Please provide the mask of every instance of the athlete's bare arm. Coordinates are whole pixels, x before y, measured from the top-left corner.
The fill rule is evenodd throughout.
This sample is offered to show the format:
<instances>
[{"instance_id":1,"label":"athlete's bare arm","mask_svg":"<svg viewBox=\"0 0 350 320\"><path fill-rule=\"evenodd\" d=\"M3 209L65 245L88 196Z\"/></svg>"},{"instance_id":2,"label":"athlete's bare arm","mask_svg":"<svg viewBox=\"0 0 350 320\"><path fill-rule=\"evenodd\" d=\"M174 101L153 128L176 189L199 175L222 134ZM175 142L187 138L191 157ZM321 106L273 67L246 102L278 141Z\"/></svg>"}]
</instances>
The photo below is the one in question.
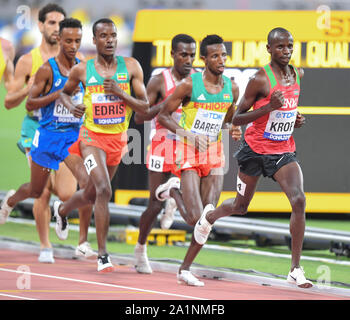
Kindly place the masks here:
<instances>
[{"instance_id":1,"label":"athlete's bare arm","mask_svg":"<svg viewBox=\"0 0 350 320\"><path fill-rule=\"evenodd\" d=\"M15 57L15 51L14 47L10 41L4 39L0 39L2 47L4 53L5 63L5 69L3 75L4 82L5 88L8 92L11 83L14 79L14 66L13 62Z\"/></svg>"},{"instance_id":2,"label":"athlete's bare arm","mask_svg":"<svg viewBox=\"0 0 350 320\"><path fill-rule=\"evenodd\" d=\"M237 109L233 117L232 122L235 125L244 125L249 123L274 110L278 109L283 106L284 102L284 98L282 92L278 90L272 93L270 102L262 107L252 111L248 111L253 105L257 101L262 98L267 97L269 90L269 81L261 68L249 81L244 94L238 105Z\"/></svg>"},{"instance_id":3,"label":"athlete's bare arm","mask_svg":"<svg viewBox=\"0 0 350 320\"><path fill-rule=\"evenodd\" d=\"M240 140L241 136L242 136L242 131L240 126L236 126L232 124L232 120L236 105L237 102L239 97L239 89L238 85L233 81L235 80L231 80L232 86L232 90L233 102L226 114L223 125L223 129L229 129L230 134L233 139L237 141Z\"/></svg>"},{"instance_id":4,"label":"athlete's bare arm","mask_svg":"<svg viewBox=\"0 0 350 320\"><path fill-rule=\"evenodd\" d=\"M26 98L28 94L34 79L30 76L32 65L32 58L30 53L29 53L22 56L18 61L16 65L14 77L13 81L9 85L8 91L5 100L5 108L10 109L16 107L21 104L22 101Z\"/></svg>"},{"instance_id":5,"label":"athlete's bare arm","mask_svg":"<svg viewBox=\"0 0 350 320\"><path fill-rule=\"evenodd\" d=\"M298 128L302 127L305 123L306 120L304 116L300 114L300 113L298 110L294 128ZM297 68L297 69L299 76L299 77L301 80L304 75L304 69L300 68Z\"/></svg>"},{"instance_id":6,"label":"athlete's bare arm","mask_svg":"<svg viewBox=\"0 0 350 320\"><path fill-rule=\"evenodd\" d=\"M56 91L50 94L47 94L51 88L52 82L52 70L49 63L47 61L39 68L35 76L33 84L29 92L28 97L26 104L26 108L29 112L46 106L53 101L59 98L59 93L60 95L61 90Z\"/></svg>"},{"instance_id":7,"label":"athlete's bare arm","mask_svg":"<svg viewBox=\"0 0 350 320\"><path fill-rule=\"evenodd\" d=\"M86 106L83 104L76 105L72 102L71 97L76 91L78 87L80 82L82 82L85 88L86 68L86 62L82 62L72 67L68 79L60 95L63 104L69 109L73 116L77 118L81 118L85 112Z\"/></svg>"},{"instance_id":8,"label":"athlete's bare arm","mask_svg":"<svg viewBox=\"0 0 350 320\"><path fill-rule=\"evenodd\" d=\"M200 152L204 151L208 148L209 144L209 140L207 136L202 135L198 135L184 129L172 118L171 114L176 111L181 104L186 105L190 98L192 93L192 78L188 77L179 84L175 89L172 95L169 96L164 102L163 106L160 111L158 117L159 123L169 130L183 138L186 138L188 142L195 146Z\"/></svg>"},{"instance_id":9,"label":"athlete's bare arm","mask_svg":"<svg viewBox=\"0 0 350 320\"><path fill-rule=\"evenodd\" d=\"M154 118L159 112L163 103L159 103L164 99L164 79L162 74L157 74L150 79L147 85L146 90L150 106L148 113L146 114L135 113L134 119L136 124L141 124L145 121L148 121Z\"/></svg>"},{"instance_id":10,"label":"athlete's bare arm","mask_svg":"<svg viewBox=\"0 0 350 320\"><path fill-rule=\"evenodd\" d=\"M105 92L106 93L117 95L119 97L129 106L136 112L143 114L147 113L149 108L149 104L143 79L143 71L139 63L136 59L129 57L125 58L126 66L130 76L130 82L134 93L136 98L128 94L123 90L119 87L116 81L112 79L105 79L103 84Z\"/></svg>"}]
</instances>

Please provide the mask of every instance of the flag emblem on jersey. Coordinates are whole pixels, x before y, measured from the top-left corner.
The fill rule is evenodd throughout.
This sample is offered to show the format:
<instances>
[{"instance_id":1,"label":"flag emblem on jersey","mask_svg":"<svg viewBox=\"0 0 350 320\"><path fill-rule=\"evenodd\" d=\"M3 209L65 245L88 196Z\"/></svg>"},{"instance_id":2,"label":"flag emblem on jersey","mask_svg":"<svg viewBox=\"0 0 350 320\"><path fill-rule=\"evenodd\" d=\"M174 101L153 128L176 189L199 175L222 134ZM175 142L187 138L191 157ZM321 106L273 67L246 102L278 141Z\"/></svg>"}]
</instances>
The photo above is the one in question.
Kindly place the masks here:
<instances>
[{"instance_id":1,"label":"flag emblem on jersey","mask_svg":"<svg viewBox=\"0 0 350 320\"><path fill-rule=\"evenodd\" d=\"M230 94L224 94L223 96L224 100L230 100L231 97Z\"/></svg>"},{"instance_id":2,"label":"flag emblem on jersey","mask_svg":"<svg viewBox=\"0 0 350 320\"><path fill-rule=\"evenodd\" d=\"M206 100L204 94L202 94L196 98L198 99L196 100L203 100L201 101Z\"/></svg>"},{"instance_id":3,"label":"flag emblem on jersey","mask_svg":"<svg viewBox=\"0 0 350 320\"><path fill-rule=\"evenodd\" d=\"M118 73L117 76L117 80L120 81L126 81L127 79L127 74L125 73Z\"/></svg>"},{"instance_id":4,"label":"flag emblem on jersey","mask_svg":"<svg viewBox=\"0 0 350 320\"><path fill-rule=\"evenodd\" d=\"M88 82L89 84L92 83L97 83L98 82L94 76L92 76L89 80Z\"/></svg>"}]
</instances>

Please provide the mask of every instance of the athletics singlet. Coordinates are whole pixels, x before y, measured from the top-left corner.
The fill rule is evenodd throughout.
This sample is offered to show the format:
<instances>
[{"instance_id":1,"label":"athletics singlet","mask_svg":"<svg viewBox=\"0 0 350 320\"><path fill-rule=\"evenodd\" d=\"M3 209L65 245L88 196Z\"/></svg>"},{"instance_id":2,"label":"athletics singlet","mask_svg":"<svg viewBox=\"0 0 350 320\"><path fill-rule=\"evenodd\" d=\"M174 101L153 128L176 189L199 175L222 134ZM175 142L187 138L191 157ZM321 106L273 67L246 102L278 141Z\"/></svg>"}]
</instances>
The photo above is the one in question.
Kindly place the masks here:
<instances>
[{"instance_id":1,"label":"athletics singlet","mask_svg":"<svg viewBox=\"0 0 350 320\"><path fill-rule=\"evenodd\" d=\"M79 129L83 121L83 118L77 118L73 116L70 112L63 104L60 98L59 98L45 107L41 108L42 117L38 123L44 128L51 131L57 131L61 132L66 130ZM52 85L48 95L63 88L68 78L62 75L56 62L55 58L50 58L48 61L50 64L53 74ZM82 103L83 99L84 89L82 83L79 84L80 91L76 95L72 97L72 101L77 105ZM80 60L76 58L76 63L80 63Z\"/></svg>"},{"instance_id":2,"label":"athletics singlet","mask_svg":"<svg viewBox=\"0 0 350 320\"><path fill-rule=\"evenodd\" d=\"M254 152L261 154L280 154L295 151L295 143L292 135L297 115L297 109L300 92L300 78L297 70L294 66L293 69L296 75L296 80L294 84L289 86L283 86L279 84L273 71L270 64L268 64L263 68L269 80L270 86L270 90L268 96L256 102L253 106L254 110L270 103L271 95L274 91L279 90L283 93L285 103L280 109L275 110L248 124L245 133L245 140Z\"/></svg>"},{"instance_id":3,"label":"athletics singlet","mask_svg":"<svg viewBox=\"0 0 350 320\"><path fill-rule=\"evenodd\" d=\"M105 94L103 84L104 78L99 75L95 67L95 59L87 60L86 73L86 91L84 97L84 103L86 107L84 126L88 129L97 133L116 134L127 131L132 113L132 109L122 100L118 96L111 94ZM123 57L117 55L117 68L116 72L112 77L117 83L120 88L130 95L130 83L129 74Z\"/></svg>"},{"instance_id":4,"label":"athletics singlet","mask_svg":"<svg viewBox=\"0 0 350 320\"><path fill-rule=\"evenodd\" d=\"M32 59L32 67L30 75L30 77L34 76L38 70L44 63L44 62L41 55L39 47L33 48L30 52ZM41 109L36 109L38 110L31 111L27 111L27 115L34 120L40 120L41 118Z\"/></svg>"},{"instance_id":5,"label":"athletics singlet","mask_svg":"<svg viewBox=\"0 0 350 320\"><path fill-rule=\"evenodd\" d=\"M233 102L232 89L232 84L230 79L223 75L224 87L218 94L211 94L207 92L203 82L202 73L198 72L191 75L193 85L191 98L189 103L185 106L182 107L182 113L179 125L183 128L196 134L207 135L212 142L221 140L221 128L227 111Z\"/></svg>"}]
</instances>

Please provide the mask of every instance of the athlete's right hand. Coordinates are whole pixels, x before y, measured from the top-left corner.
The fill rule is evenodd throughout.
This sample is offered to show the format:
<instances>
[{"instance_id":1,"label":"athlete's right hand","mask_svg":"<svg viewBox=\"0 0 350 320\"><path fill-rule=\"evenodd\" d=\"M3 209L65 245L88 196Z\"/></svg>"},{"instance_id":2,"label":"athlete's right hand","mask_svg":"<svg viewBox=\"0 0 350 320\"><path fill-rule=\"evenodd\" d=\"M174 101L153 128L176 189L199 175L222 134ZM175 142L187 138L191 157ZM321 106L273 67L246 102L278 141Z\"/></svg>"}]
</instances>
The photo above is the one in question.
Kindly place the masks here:
<instances>
[{"instance_id":1,"label":"athlete's right hand","mask_svg":"<svg viewBox=\"0 0 350 320\"><path fill-rule=\"evenodd\" d=\"M80 104L75 106L74 105L74 109L72 111L73 116L77 118L81 118L84 114L86 109L86 106L84 104Z\"/></svg>"},{"instance_id":2,"label":"athlete's right hand","mask_svg":"<svg viewBox=\"0 0 350 320\"><path fill-rule=\"evenodd\" d=\"M283 93L279 90L275 90L271 95L270 102L270 106L272 110L276 110L280 108L284 105L284 97Z\"/></svg>"},{"instance_id":3,"label":"athlete's right hand","mask_svg":"<svg viewBox=\"0 0 350 320\"><path fill-rule=\"evenodd\" d=\"M202 135L194 135L194 139L193 143L195 147L199 152L203 152L207 150L209 147L210 142L208 136Z\"/></svg>"}]
</instances>

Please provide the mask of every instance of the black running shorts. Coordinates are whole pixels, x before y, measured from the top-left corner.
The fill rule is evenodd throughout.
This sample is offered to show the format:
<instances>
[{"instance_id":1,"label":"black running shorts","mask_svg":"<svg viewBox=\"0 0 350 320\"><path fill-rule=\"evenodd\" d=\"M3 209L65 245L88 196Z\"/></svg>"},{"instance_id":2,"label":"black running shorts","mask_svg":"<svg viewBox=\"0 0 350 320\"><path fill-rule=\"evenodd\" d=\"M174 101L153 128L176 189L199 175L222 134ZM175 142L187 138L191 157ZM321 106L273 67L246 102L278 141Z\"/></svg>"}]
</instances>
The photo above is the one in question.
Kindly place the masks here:
<instances>
[{"instance_id":1,"label":"black running shorts","mask_svg":"<svg viewBox=\"0 0 350 320\"><path fill-rule=\"evenodd\" d=\"M294 162L298 162L296 157L296 153L272 154L259 154L254 152L250 147L245 140L243 140L238 151L236 152L235 156L237 159L240 170L243 173L250 176L260 176L261 174L265 177L269 177L275 180L273 176L280 168L289 163Z\"/></svg>"}]
</instances>

